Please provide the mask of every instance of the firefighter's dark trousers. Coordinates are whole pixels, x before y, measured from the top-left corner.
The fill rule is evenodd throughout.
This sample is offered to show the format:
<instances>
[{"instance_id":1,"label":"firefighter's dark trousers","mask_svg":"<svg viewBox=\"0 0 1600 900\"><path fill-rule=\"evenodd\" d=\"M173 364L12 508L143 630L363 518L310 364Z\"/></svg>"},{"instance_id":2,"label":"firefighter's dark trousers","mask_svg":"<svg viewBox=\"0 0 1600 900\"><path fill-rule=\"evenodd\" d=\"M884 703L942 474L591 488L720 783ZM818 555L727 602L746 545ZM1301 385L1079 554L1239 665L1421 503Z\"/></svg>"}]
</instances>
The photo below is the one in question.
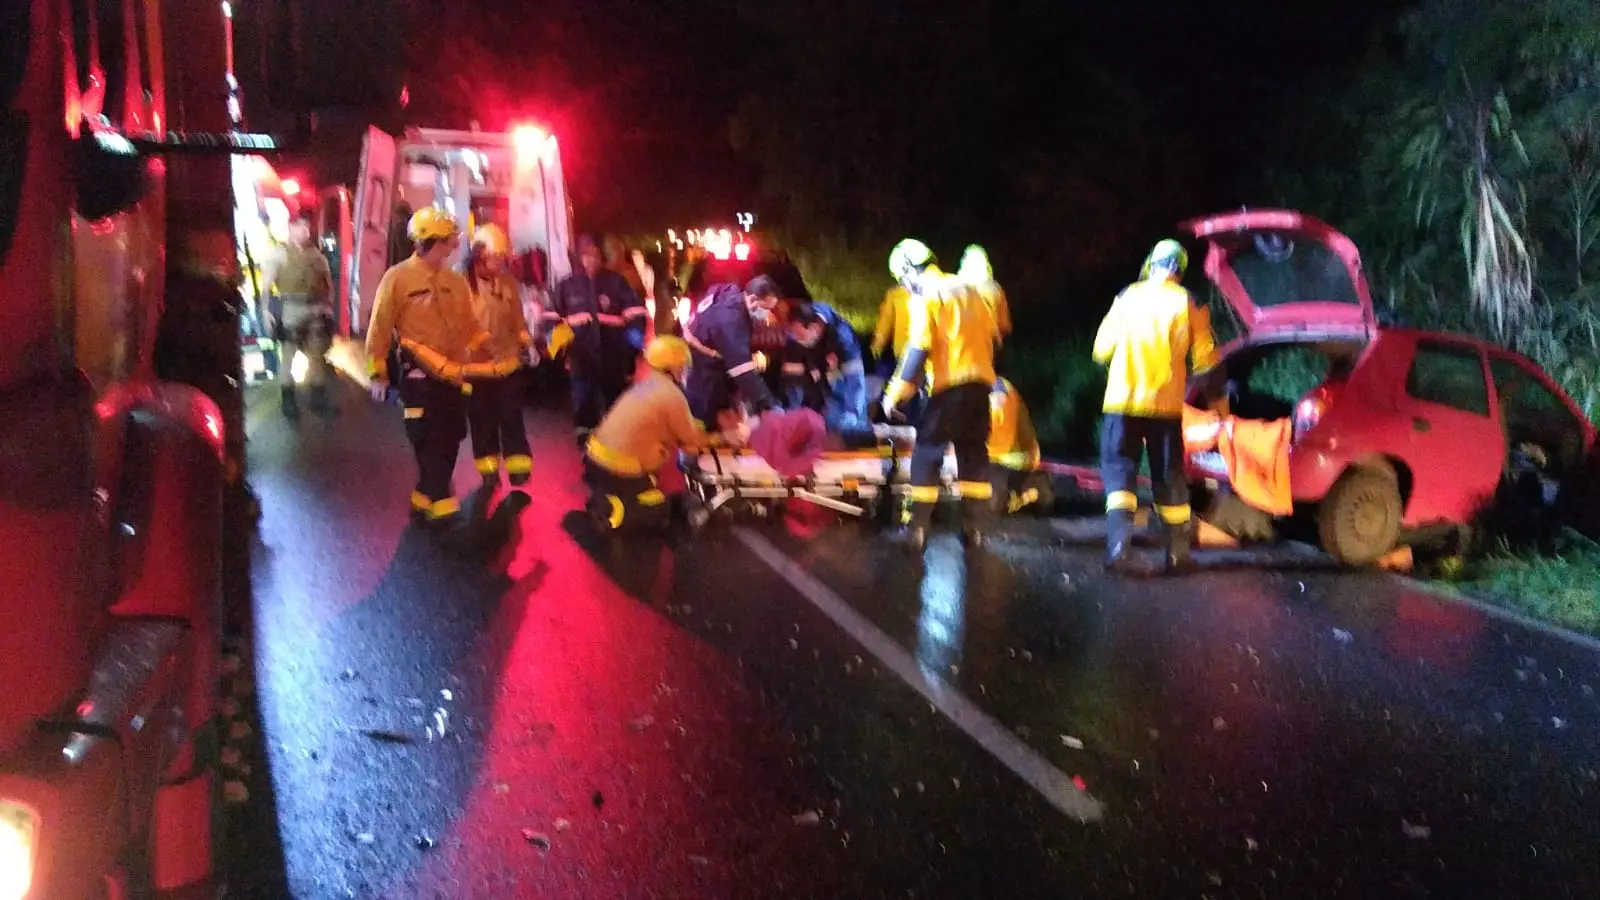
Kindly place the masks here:
<instances>
[{"instance_id":1,"label":"firefighter's dark trousers","mask_svg":"<svg viewBox=\"0 0 1600 900\"><path fill-rule=\"evenodd\" d=\"M590 492L587 509L598 525L613 531L626 527L630 529L641 526L661 526L670 522L671 514L666 495L660 490L656 476L652 474L626 476L615 473L586 456L584 478Z\"/></svg>"},{"instance_id":2,"label":"firefighter's dark trousers","mask_svg":"<svg viewBox=\"0 0 1600 900\"><path fill-rule=\"evenodd\" d=\"M471 380L472 390L467 403L469 428L476 470L487 479L496 478L503 466L513 485L524 485L530 480L532 467L529 443L524 423L520 372L504 377Z\"/></svg>"},{"instance_id":3,"label":"firefighter's dark trousers","mask_svg":"<svg viewBox=\"0 0 1600 900\"><path fill-rule=\"evenodd\" d=\"M605 414L628 387L632 377L632 368L624 369L621 363L604 364L587 360L581 364L575 359L571 372L571 394L575 429L581 441L599 424Z\"/></svg>"},{"instance_id":4,"label":"firefighter's dark trousers","mask_svg":"<svg viewBox=\"0 0 1600 900\"><path fill-rule=\"evenodd\" d=\"M941 475L947 450L952 447L956 458L959 494L962 499L964 528L981 530L991 520L993 488L988 478L989 464L987 446L990 424L989 383L970 383L955 386L932 395L927 403L912 454L910 470L910 524L915 527L927 527L939 500Z\"/></svg>"},{"instance_id":5,"label":"firefighter's dark trousers","mask_svg":"<svg viewBox=\"0 0 1600 900\"><path fill-rule=\"evenodd\" d=\"M1105 489L1108 523L1113 543L1120 536L1124 543L1132 529L1138 502L1135 492L1141 459L1147 455L1156 511L1162 523L1170 529L1186 527L1190 519L1189 492L1184 470L1182 421L1179 417L1161 418L1108 414L1103 419L1101 442L1101 474Z\"/></svg>"},{"instance_id":6,"label":"firefighter's dark trousers","mask_svg":"<svg viewBox=\"0 0 1600 900\"><path fill-rule=\"evenodd\" d=\"M465 435L467 399L462 387L428 375L420 367L404 366L405 372L399 386L404 412L407 434L413 448L418 468L418 484L411 498L411 507L432 520L453 514L460 508L452 490L452 475L460 444Z\"/></svg>"}]
</instances>

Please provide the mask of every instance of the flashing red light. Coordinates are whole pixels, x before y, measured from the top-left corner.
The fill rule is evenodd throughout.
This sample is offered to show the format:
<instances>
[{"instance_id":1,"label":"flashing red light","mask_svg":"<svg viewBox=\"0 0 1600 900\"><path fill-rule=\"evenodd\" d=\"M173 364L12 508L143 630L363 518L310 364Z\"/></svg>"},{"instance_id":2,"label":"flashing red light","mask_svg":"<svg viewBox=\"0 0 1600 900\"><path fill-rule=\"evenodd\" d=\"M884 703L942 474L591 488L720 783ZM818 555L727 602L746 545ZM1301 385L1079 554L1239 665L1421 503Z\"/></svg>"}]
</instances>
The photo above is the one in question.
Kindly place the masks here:
<instances>
[{"instance_id":1,"label":"flashing red light","mask_svg":"<svg viewBox=\"0 0 1600 900\"><path fill-rule=\"evenodd\" d=\"M737 260L742 261L748 260L750 253L750 245L746 243L740 243L734 246L734 254Z\"/></svg>"},{"instance_id":2,"label":"flashing red light","mask_svg":"<svg viewBox=\"0 0 1600 900\"><path fill-rule=\"evenodd\" d=\"M283 179L281 183L282 192L287 196L293 197L299 194L301 187L298 181L294 179Z\"/></svg>"},{"instance_id":3,"label":"flashing red light","mask_svg":"<svg viewBox=\"0 0 1600 900\"><path fill-rule=\"evenodd\" d=\"M512 131L512 139L518 155L530 158L536 157L542 152L549 135L544 129L534 125L518 125Z\"/></svg>"}]
</instances>

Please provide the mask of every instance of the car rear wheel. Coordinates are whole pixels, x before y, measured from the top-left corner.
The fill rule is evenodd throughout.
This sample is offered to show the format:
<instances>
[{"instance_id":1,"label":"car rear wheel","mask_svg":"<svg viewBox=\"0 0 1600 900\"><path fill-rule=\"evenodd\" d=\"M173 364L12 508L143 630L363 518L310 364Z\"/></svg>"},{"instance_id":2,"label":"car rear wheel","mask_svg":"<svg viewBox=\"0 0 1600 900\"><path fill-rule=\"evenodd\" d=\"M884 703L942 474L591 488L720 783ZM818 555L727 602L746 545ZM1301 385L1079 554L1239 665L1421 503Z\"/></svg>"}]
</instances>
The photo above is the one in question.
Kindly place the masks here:
<instances>
[{"instance_id":1,"label":"car rear wheel","mask_svg":"<svg viewBox=\"0 0 1600 900\"><path fill-rule=\"evenodd\" d=\"M1324 549L1342 563L1350 565L1367 565L1375 562L1395 547L1399 536L1403 511L1398 481L1393 474L1370 468L1349 470L1335 485L1321 504L1318 513L1319 538Z\"/></svg>"}]
</instances>

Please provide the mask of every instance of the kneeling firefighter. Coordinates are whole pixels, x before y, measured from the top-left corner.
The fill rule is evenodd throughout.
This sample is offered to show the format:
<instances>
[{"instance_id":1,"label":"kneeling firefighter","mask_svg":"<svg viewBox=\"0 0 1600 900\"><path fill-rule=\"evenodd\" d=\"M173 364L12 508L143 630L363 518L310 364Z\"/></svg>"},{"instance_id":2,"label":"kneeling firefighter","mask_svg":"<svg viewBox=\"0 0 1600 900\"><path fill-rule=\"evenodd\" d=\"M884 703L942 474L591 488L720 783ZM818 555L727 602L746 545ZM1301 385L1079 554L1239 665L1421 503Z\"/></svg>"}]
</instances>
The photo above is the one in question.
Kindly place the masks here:
<instances>
[{"instance_id":1,"label":"kneeling firefighter","mask_svg":"<svg viewBox=\"0 0 1600 900\"><path fill-rule=\"evenodd\" d=\"M663 466L672 462L677 449L699 452L711 446L712 436L695 421L681 384L693 361L689 344L674 336L655 337L645 348L644 359L650 371L622 394L587 440L585 451L585 480L591 491L586 510L603 529L616 530L627 524L664 524L670 517L666 496L660 488L657 476Z\"/></svg>"},{"instance_id":2,"label":"kneeling firefighter","mask_svg":"<svg viewBox=\"0 0 1600 900\"><path fill-rule=\"evenodd\" d=\"M1093 348L1094 361L1109 368L1101 440L1102 477L1107 494L1107 567L1120 570L1128 564L1138 502L1135 489L1141 458L1147 453L1156 509L1167 538L1166 568L1170 573L1190 568L1191 514L1184 464L1182 419L1189 366L1197 375L1215 366L1217 359L1215 342L1207 314L1180 283L1187 266L1187 254L1181 244L1171 239L1159 242L1145 260L1139 280L1119 293L1099 328Z\"/></svg>"},{"instance_id":3,"label":"kneeling firefighter","mask_svg":"<svg viewBox=\"0 0 1600 900\"><path fill-rule=\"evenodd\" d=\"M1048 514L1055 500L1047 474L1041 470L1042 456L1035 429L1028 409L1016 387L1006 379L998 377L990 393L990 427L988 450L991 477L997 509L1011 515L1029 509L1040 515Z\"/></svg>"},{"instance_id":4,"label":"kneeling firefighter","mask_svg":"<svg viewBox=\"0 0 1600 900\"><path fill-rule=\"evenodd\" d=\"M473 312L470 286L462 275L444 265L460 242L456 220L435 207L425 207L412 216L408 228L416 253L387 271L377 287L366 347L372 377L371 388L374 399L385 399L392 375L398 374L406 427L418 466L418 484L411 497L412 514L433 525L456 519L460 504L452 494L452 476L458 449L466 431L467 376L472 350L487 342ZM397 339L400 372L389 372L388 356Z\"/></svg>"},{"instance_id":5,"label":"kneeling firefighter","mask_svg":"<svg viewBox=\"0 0 1600 900\"><path fill-rule=\"evenodd\" d=\"M521 369L533 343L521 300L519 283L508 273L509 238L498 226L491 224L480 227L473 238L465 269L471 290L473 310L486 342L475 351L489 361L491 371L471 378L468 408L469 426L476 469L484 478L486 487L497 484L502 463L512 485L525 485L531 478L532 461L523 418L523 397L516 373Z\"/></svg>"},{"instance_id":6,"label":"kneeling firefighter","mask_svg":"<svg viewBox=\"0 0 1600 900\"><path fill-rule=\"evenodd\" d=\"M970 547L981 544L993 505L993 488L988 478L989 392L996 379L994 360L999 334L992 308L970 284L936 270L926 245L911 239L897 245L890 257L890 268L919 302L911 302L908 341L896 376L885 389L883 411L892 418L897 406L917 394L917 383L925 379L929 397L917 434L911 461L910 515L905 540L909 548L921 551L939 497L941 476L947 448L954 447L963 509L963 538Z\"/></svg>"}]
</instances>

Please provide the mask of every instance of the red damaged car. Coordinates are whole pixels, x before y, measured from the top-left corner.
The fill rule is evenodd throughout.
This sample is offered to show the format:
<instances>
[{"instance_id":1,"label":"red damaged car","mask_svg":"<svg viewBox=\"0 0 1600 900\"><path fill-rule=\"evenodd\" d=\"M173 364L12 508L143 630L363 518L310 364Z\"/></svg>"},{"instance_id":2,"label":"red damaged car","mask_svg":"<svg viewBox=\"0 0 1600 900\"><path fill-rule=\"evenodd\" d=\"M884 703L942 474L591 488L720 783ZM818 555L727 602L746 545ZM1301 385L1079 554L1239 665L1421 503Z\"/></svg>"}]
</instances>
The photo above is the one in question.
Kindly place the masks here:
<instances>
[{"instance_id":1,"label":"red damaged car","mask_svg":"<svg viewBox=\"0 0 1600 900\"><path fill-rule=\"evenodd\" d=\"M1552 505L1562 479L1583 467L1595 443L1595 429L1568 396L1538 366L1514 352L1469 336L1379 326L1358 250L1349 238L1315 218L1290 210L1260 209L1217 215L1184 223L1183 230L1208 244L1204 271L1235 313L1243 335L1222 349L1219 368L1192 386L1190 402L1196 406L1226 390L1231 413L1248 419L1293 419L1290 471L1295 506L1313 515L1321 545L1337 559L1355 565L1373 562L1415 533L1475 525L1508 488L1526 490L1524 503ZM1227 482L1220 455L1195 453L1188 461L1191 480L1211 485Z\"/></svg>"}]
</instances>

